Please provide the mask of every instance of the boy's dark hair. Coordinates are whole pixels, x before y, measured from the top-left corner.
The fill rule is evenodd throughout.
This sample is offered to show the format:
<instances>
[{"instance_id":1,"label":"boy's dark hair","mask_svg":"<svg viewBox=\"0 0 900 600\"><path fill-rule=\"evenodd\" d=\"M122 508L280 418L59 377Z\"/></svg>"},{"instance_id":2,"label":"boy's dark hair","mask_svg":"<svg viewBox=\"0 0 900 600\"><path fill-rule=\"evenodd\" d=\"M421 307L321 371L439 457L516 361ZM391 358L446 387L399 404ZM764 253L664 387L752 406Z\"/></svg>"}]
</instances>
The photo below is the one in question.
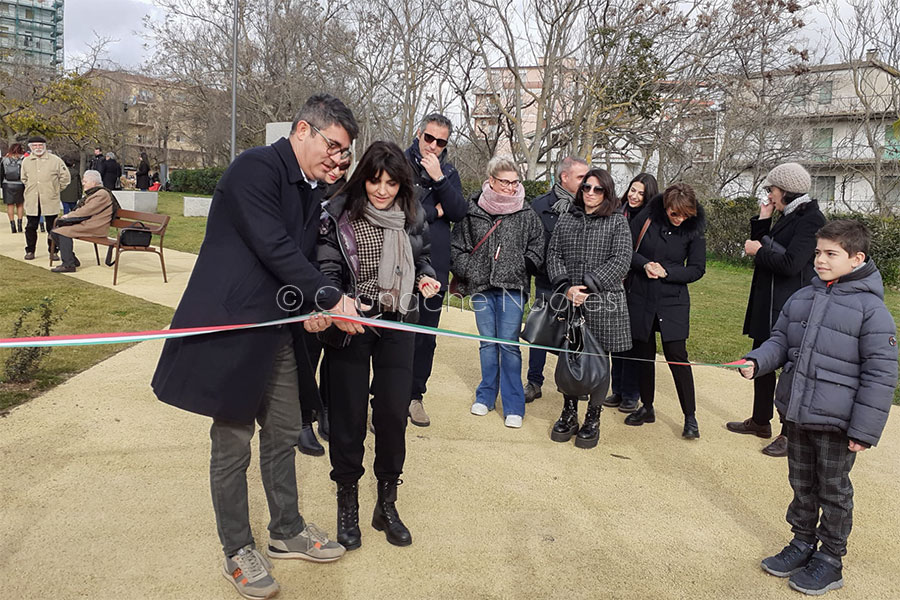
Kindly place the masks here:
<instances>
[{"instance_id":1,"label":"boy's dark hair","mask_svg":"<svg viewBox=\"0 0 900 600\"><path fill-rule=\"evenodd\" d=\"M405 214L407 225L412 225L415 221L418 205L413 184L413 175L408 161L399 146L392 142L378 141L372 143L362 156L353 173L340 192L347 195L345 209L352 220L362 218L365 206L369 202L365 185L368 180L377 180L384 171L400 186L394 202Z\"/></svg>"},{"instance_id":2,"label":"boy's dark hair","mask_svg":"<svg viewBox=\"0 0 900 600\"><path fill-rule=\"evenodd\" d=\"M871 235L867 227L862 222L847 219L828 221L816 234L817 239L823 239L835 242L841 246L851 257L860 251L868 257L870 253Z\"/></svg>"},{"instance_id":3,"label":"boy's dark hair","mask_svg":"<svg viewBox=\"0 0 900 600\"><path fill-rule=\"evenodd\" d=\"M351 143L358 136L359 128L351 110L339 99L329 94L316 94L309 98L297 113L292 122L291 133L295 131L299 121L304 121L320 129L325 129L332 125L337 124L344 128L350 137Z\"/></svg>"},{"instance_id":4,"label":"boy's dark hair","mask_svg":"<svg viewBox=\"0 0 900 600\"><path fill-rule=\"evenodd\" d=\"M574 199L574 204L584 209L585 207L583 196L583 190L582 186L586 184L591 177L596 178L604 189L603 196L603 203L599 206L594 214L598 216L610 216L619 208L619 200L616 195L614 182L609 172L601 168L596 168L588 171L579 187Z\"/></svg>"}]
</instances>

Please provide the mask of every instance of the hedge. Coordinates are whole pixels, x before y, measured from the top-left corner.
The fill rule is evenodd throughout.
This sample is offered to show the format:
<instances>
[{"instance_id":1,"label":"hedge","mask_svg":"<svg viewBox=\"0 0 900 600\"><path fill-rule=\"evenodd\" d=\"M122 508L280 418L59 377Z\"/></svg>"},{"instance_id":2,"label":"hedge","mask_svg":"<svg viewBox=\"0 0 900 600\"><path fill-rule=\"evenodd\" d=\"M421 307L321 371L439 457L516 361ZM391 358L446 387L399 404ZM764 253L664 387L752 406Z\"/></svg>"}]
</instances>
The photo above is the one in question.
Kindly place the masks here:
<instances>
[{"instance_id":1,"label":"hedge","mask_svg":"<svg viewBox=\"0 0 900 600\"><path fill-rule=\"evenodd\" d=\"M706 238L708 254L720 259L752 266L752 259L743 256L744 241L749 237L749 219L758 213L759 207L756 198L743 197L734 199L711 199L703 203L706 210L707 222ZM900 285L900 218L856 213L830 213L825 215L829 220L840 219L853 219L865 223L872 235L872 243L871 254L887 285L896 286Z\"/></svg>"},{"instance_id":2,"label":"hedge","mask_svg":"<svg viewBox=\"0 0 900 600\"><path fill-rule=\"evenodd\" d=\"M171 188L174 192L199 194L204 195L212 195L219 180L227 167L210 167L199 169L183 169L172 172L169 177Z\"/></svg>"}]
</instances>

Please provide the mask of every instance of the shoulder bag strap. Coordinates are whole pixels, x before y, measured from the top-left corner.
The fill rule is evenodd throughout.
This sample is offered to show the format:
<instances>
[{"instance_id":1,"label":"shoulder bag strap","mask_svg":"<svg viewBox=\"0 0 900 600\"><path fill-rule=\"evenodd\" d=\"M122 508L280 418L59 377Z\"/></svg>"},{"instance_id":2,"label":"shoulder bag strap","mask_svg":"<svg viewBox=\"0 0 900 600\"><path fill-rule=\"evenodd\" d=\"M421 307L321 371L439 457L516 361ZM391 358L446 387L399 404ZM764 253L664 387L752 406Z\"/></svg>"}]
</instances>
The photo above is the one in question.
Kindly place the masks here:
<instances>
[{"instance_id":1,"label":"shoulder bag strap","mask_svg":"<svg viewBox=\"0 0 900 600\"><path fill-rule=\"evenodd\" d=\"M649 227L651 218L648 216L643 225L636 242L634 249L636 253Z\"/></svg>"},{"instance_id":2,"label":"shoulder bag strap","mask_svg":"<svg viewBox=\"0 0 900 600\"><path fill-rule=\"evenodd\" d=\"M494 224L483 237L474 247L469 254L474 254L477 250L490 236L500 224L502 222L502 218L497 220Z\"/></svg>"}]
</instances>

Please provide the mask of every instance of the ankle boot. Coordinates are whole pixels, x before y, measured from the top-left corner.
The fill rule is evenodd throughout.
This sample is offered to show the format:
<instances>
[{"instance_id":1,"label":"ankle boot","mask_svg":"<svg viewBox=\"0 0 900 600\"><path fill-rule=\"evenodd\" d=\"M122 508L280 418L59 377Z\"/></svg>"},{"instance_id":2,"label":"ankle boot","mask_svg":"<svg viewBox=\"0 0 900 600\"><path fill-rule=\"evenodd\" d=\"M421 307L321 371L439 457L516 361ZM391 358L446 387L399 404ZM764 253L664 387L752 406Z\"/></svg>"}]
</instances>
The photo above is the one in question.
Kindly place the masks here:
<instances>
[{"instance_id":1,"label":"ankle boot","mask_svg":"<svg viewBox=\"0 0 900 600\"><path fill-rule=\"evenodd\" d=\"M700 437L699 428L695 415L685 415L684 426L682 436L687 439L697 439Z\"/></svg>"},{"instance_id":2,"label":"ankle boot","mask_svg":"<svg viewBox=\"0 0 900 600\"><path fill-rule=\"evenodd\" d=\"M584 424L578 432L575 441L576 447L587 449L595 447L598 443L599 437L599 421L602 408L599 404L589 404L586 414Z\"/></svg>"},{"instance_id":3,"label":"ankle boot","mask_svg":"<svg viewBox=\"0 0 900 600\"><path fill-rule=\"evenodd\" d=\"M10 221L11 232L14 234L17 233L15 221L11 220Z\"/></svg>"},{"instance_id":4,"label":"ankle boot","mask_svg":"<svg viewBox=\"0 0 900 600\"><path fill-rule=\"evenodd\" d=\"M564 404L562 412L559 418L551 430L551 440L558 442L568 442L571 438L578 430L579 425L577 415L577 398L568 396L564 396Z\"/></svg>"},{"instance_id":5,"label":"ankle boot","mask_svg":"<svg viewBox=\"0 0 900 600\"><path fill-rule=\"evenodd\" d=\"M358 523L358 484L356 482L347 484L337 483L337 541L348 550L353 550L361 546L361 534Z\"/></svg>"},{"instance_id":6,"label":"ankle boot","mask_svg":"<svg viewBox=\"0 0 900 600\"><path fill-rule=\"evenodd\" d=\"M23 231L22 219L18 219L17 221L17 225L18 233L22 233Z\"/></svg>"},{"instance_id":7,"label":"ankle boot","mask_svg":"<svg viewBox=\"0 0 900 600\"><path fill-rule=\"evenodd\" d=\"M407 546L412 543L411 534L400 518L395 505L397 497L397 486L403 481L399 480L379 480L377 490L378 497L372 520L372 525L376 530L385 532L387 541L395 546Z\"/></svg>"},{"instance_id":8,"label":"ankle boot","mask_svg":"<svg viewBox=\"0 0 900 600\"><path fill-rule=\"evenodd\" d=\"M303 454L311 456L324 456L325 450L316 437L311 423L303 423L298 443L298 450Z\"/></svg>"}]
</instances>

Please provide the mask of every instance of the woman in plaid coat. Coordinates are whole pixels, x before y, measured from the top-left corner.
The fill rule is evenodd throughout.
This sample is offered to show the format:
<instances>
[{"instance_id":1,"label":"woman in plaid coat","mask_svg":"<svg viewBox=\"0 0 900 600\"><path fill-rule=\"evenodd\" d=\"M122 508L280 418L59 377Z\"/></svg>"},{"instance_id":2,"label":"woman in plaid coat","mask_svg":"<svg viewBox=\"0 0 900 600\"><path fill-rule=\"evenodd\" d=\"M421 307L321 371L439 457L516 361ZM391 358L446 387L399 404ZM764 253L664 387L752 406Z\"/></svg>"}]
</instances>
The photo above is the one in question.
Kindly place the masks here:
<instances>
[{"instance_id":1,"label":"woman in plaid coat","mask_svg":"<svg viewBox=\"0 0 900 600\"><path fill-rule=\"evenodd\" d=\"M577 306L583 305L587 326L604 350L618 353L630 349L632 343L627 305L623 281L629 269L632 256L632 238L626 217L617 211L619 203L610 174L604 169L593 169L586 174L570 212L560 218L550 242L547 258L547 272L555 290ZM552 430L551 437L554 441L566 442L578 431L575 442L578 447L589 448L596 446L599 438L599 417L609 384L608 377L602 386L592 393L583 426L579 429L576 397L565 395L562 413Z\"/></svg>"}]
</instances>

